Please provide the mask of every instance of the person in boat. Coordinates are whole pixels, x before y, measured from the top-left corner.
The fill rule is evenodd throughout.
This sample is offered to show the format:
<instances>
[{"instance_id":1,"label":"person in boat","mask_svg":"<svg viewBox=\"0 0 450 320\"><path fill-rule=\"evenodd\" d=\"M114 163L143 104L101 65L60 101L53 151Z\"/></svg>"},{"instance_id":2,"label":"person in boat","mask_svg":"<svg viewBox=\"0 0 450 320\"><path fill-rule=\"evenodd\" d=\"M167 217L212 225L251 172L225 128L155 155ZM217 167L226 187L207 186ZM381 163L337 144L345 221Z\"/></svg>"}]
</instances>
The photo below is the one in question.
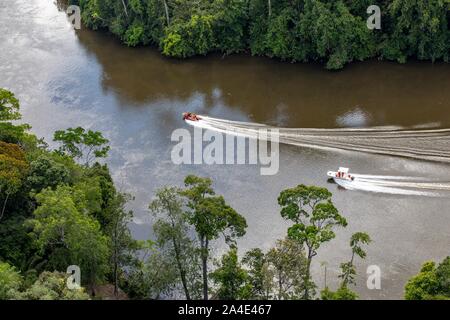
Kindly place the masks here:
<instances>
[{"instance_id":1,"label":"person in boat","mask_svg":"<svg viewBox=\"0 0 450 320\"><path fill-rule=\"evenodd\" d=\"M339 178L346 179L346 178L352 181L354 181L355 177L349 174L345 174L347 173L339 171L336 173L336 177Z\"/></svg>"},{"instance_id":2,"label":"person in boat","mask_svg":"<svg viewBox=\"0 0 450 320\"><path fill-rule=\"evenodd\" d=\"M183 120L187 120L196 121L200 120L200 116L199 118L196 114L189 112L184 112L183 115Z\"/></svg>"}]
</instances>

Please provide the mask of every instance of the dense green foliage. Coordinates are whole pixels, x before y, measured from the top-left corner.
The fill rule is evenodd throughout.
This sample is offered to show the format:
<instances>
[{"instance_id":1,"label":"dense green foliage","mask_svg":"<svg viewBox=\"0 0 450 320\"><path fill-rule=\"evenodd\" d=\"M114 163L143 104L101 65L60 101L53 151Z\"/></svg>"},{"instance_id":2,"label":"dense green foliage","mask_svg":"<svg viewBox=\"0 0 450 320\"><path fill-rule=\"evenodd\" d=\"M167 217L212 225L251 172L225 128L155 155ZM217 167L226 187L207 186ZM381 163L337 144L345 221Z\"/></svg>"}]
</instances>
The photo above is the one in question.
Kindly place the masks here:
<instances>
[{"instance_id":1,"label":"dense green foliage","mask_svg":"<svg viewBox=\"0 0 450 320\"><path fill-rule=\"evenodd\" d=\"M93 216L86 214L96 209L89 207L97 204L99 194L91 193L97 191L93 188L89 188L85 185L77 185L72 187L66 186L58 186L56 190L46 189L35 196L38 206L32 217L28 222L32 229L31 235L41 255L48 256L47 266L59 270L63 270L68 267L68 262L79 265L83 271L83 275L90 284L94 284L98 280L102 280L107 268L108 246L108 238L102 233L100 224ZM87 199L91 196L95 199Z\"/></svg>"},{"instance_id":2,"label":"dense green foliage","mask_svg":"<svg viewBox=\"0 0 450 320\"><path fill-rule=\"evenodd\" d=\"M13 299L40 300L85 300L89 299L89 296L82 287L78 289L68 289L67 284L66 286L68 276L67 274L56 272L51 272L45 271L39 275L39 277L29 288L22 292L18 293L12 297Z\"/></svg>"},{"instance_id":3,"label":"dense green foliage","mask_svg":"<svg viewBox=\"0 0 450 320\"><path fill-rule=\"evenodd\" d=\"M329 289L330 288L325 288L321 293L321 299L324 300L355 300L358 298L357 294L352 291L346 287L341 286L334 292Z\"/></svg>"},{"instance_id":4,"label":"dense green foliage","mask_svg":"<svg viewBox=\"0 0 450 320\"><path fill-rule=\"evenodd\" d=\"M251 291L251 286L248 280L248 273L241 265L238 259L237 248L233 247L229 252L223 255L217 269L210 274L213 281L217 286L216 295L216 299L229 300L246 299L250 297Z\"/></svg>"},{"instance_id":5,"label":"dense green foliage","mask_svg":"<svg viewBox=\"0 0 450 320\"><path fill-rule=\"evenodd\" d=\"M323 61L328 69L340 69L348 62L376 57L404 62L410 57L427 60L450 60L450 26L449 0L395 0L391 1L305 0L280 1L254 0L73 0L70 2L81 5L82 19L87 26L94 29L105 28L115 34L128 46L152 44L158 47L164 55L183 58L217 51L227 54L234 52L249 51L254 55L262 55L290 61ZM369 17L366 11L369 5L378 5L382 11L381 30L371 30L367 28L366 21Z\"/></svg>"},{"instance_id":6,"label":"dense green foliage","mask_svg":"<svg viewBox=\"0 0 450 320\"><path fill-rule=\"evenodd\" d=\"M249 268L249 275L252 291L252 297L256 299L276 299L280 300L291 299L298 299L302 296L305 286L305 277L307 265L303 244L287 238L286 239L277 241L275 247L271 248L267 253L263 253L260 249L256 248L249 251L245 255L243 261Z\"/></svg>"},{"instance_id":7,"label":"dense green foliage","mask_svg":"<svg viewBox=\"0 0 450 320\"><path fill-rule=\"evenodd\" d=\"M419 273L411 278L405 286L405 299L410 300L450 300L450 257L446 257L437 267L435 262L429 261L424 263Z\"/></svg>"},{"instance_id":8,"label":"dense green foliage","mask_svg":"<svg viewBox=\"0 0 450 320\"><path fill-rule=\"evenodd\" d=\"M124 206L129 197L116 191L107 167L96 162L92 164L95 158L105 156L109 148L101 133L81 128L58 131L55 135L55 141L61 142L60 150L50 150L47 145L28 132L29 126L15 124L10 121L20 119L19 102L11 92L0 88L0 236L2 240L0 244L0 299L84 299L89 297L86 293L66 289L66 275L57 272L65 273L69 265L76 265L80 267L82 284L90 287L90 293L95 293L95 286L112 281L116 286L123 278L125 268L133 266L137 244L131 237L127 224L131 221L132 213L125 210ZM80 164L74 160L80 160L84 163Z\"/></svg>"},{"instance_id":9,"label":"dense green foliage","mask_svg":"<svg viewBox=\"0 0 450 320\"><path fill-rule=\"evenodd\" d=\"M42 273L36 281L27 288L23 289L25 286L23 278L15 268L5 263L0 263L0 300L10 299L29 300L84 300L89 299L89 296L82 287L75 289L68 289L66 284L68 275L63 273L46 271Z\"/></svg>"},{"instance_id":10,"label":"dense green foliage","mask_svg":"<svg viewBox=\"0 0 450 320\"><path fill-rule=\"evenodd\" d=\"M14 267L10 266L8 263L4 263L0 262L0 300L10 299L14 297L18 294L22 282L22 278L20 274L16 271Z\"/></svg>"}]
</instances>

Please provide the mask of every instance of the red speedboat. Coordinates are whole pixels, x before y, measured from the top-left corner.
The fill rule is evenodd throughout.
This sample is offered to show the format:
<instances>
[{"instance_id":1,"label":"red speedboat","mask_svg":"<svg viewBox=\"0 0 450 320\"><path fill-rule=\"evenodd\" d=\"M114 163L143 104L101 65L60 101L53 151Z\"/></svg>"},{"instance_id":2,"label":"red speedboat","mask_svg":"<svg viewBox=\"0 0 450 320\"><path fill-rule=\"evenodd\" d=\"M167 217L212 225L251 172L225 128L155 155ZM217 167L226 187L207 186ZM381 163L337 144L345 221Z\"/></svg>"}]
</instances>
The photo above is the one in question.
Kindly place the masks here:
<instances>
[{"instance_id":1,"label":"red speedboat","mask_svg":"<svg viewBox=\"0 0 450 320\"><path fill-rule=\"evenodd\" d=\"M184 112L183 115L183 120L198 121L201 119L201 118L194 113L188 112Z\"/></svg>"}]
</instances>

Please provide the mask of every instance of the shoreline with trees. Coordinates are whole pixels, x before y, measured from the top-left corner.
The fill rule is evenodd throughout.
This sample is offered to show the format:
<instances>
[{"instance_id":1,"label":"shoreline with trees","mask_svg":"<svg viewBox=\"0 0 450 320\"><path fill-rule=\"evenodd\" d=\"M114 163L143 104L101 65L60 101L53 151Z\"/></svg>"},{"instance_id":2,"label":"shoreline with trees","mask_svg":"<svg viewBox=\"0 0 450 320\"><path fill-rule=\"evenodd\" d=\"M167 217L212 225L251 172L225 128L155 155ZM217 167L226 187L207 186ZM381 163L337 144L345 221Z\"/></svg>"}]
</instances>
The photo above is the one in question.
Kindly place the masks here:
<instances>
[{"instance_id":1,"label":"shoreline with trees","mask_svg":"<svg viewBox=\"0 0 450 320\"><path fill-rule=\"evenodd\" d=\"M83 23L92 30L103 29L115 35L127 46L153 45L164 55L177 58L184 58L216 52L226 55L234 53L244 52L259 56L265 56L291 62L319 62L324 64L327 69L335 70L343 68L347 63L375 58L403 63L412 58L423 60L448 62L450 58L450 5L448 1L435 0L431 1L417 0L372 1L362 0L355 1L341 0L334 1L312 0L278 1L253 0L175 1L169 0L70 0L70 4L80 5ZM380 6L381 16L381 29L370 30L366 24L369 15L366 9L371 5Z\"/></svg>"}]
</instances>

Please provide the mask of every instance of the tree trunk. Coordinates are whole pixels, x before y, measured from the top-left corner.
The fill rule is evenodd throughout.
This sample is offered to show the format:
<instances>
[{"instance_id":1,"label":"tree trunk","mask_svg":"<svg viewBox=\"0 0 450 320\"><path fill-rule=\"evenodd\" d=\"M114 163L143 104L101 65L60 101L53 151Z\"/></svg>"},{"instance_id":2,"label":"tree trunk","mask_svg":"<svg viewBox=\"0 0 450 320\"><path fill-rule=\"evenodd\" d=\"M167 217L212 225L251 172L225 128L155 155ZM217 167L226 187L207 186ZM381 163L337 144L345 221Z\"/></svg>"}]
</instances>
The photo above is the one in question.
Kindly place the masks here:
<instances>
[{"instance_id":1,"label":"tree trunk","mask_svg":"<svg viewBox=\"0 0 450 320\"><path fill-rule=\"evenodd\" d=\"M113 245L113 269L114 289L114 294L117 298L118 292L118 269L119 259L118 254L119 256L118 249L118 223L119 222L115 221L112 237Z\"/></svg>"},{"instance_id":2,"label":"tree trunk","mask_svg":"<svg viewBox=\"0 0 450 320\"><path fill-rule=\"evenodd\" d=\"M270 20L271 14L271 0L268 0L268 16Z\"/></svg>"},{"instance_id":3,"label":"tree trunk","mask_svg":"<svg viewBox=\"0 0 450 320\"><path fill-rule=\"evenodd\" d=\"M163 0L163 1L165 12L167 23L168 27L170 25L170 21L168 7L166 0Z\"/></svg>"},{"instance_id":4,"label":"tree trunk","mask_svg":"<svg viewBox=\"0 0 450 320\"><path fill-rule=\"evenodd\" d=\"M181 262L180 251L179 246L174 238L172 238L174 248L175 252L175 256L181 279L186 298L187 300L191 300L190 295L187 284L186 275L186 273L183 267Z\"/></svg>"},{"instance_id":5,"label":"tree trunk","mask_svg":"<svg viewBox=\"0 0 450 320\"><path fill-rule=\"evenodd\" d=\"M118 265L117 256L117 252L115 252L114 265L114 294L117 298L118 294Z\"/></svg>"},{"instance_id":6,"label":"tree trunk","mask_svg":"<svg viewBox=\"0 0 450 320\"><path fill-rule=\"evenodd\" d=\"M0 220L1 220L4 214L7 202L10 194L9 193L8 191L6 194L6 197L3 204L2 210L0 216Z\"/></svg>"},{"instance_id":7,"label":"tree trunk","mask_svg":"<svg viewBox=\"0 0 450 320\"><path fill-rule=\"evenodd\" d=\"M350 269L348 269L344 276L342 284L343 287L347 287L348 283L348 281L350 273ZM353 266L354 256L354 250L352 253L351 259L349 265L350 267Z\"/></svg>"},{"instance_id":8,"label":"tree trunk","mask_svg":"<svg viewBox=\"0 0 450 320\"><path fill-rule=\"evenodd\" d=\"M202 257L203 280L203 292L204 300L208 300L208 282L207 265L208 251L207 253L208 247L208 239L201 239Z\"/></svg>"},{"instance_id":9,"label":"tree trunk","mask_svg":"<svg viewBox=\"0 0 450 320\"><path fill-rule=\"evenodd\" d=\"M94 277L95 272L93 270L89 270L88 284L88 288L91 293L91 296L94 297L96 296L95 279L95 275Z\"/></svg>"},{"instance_id":10,"label":"tree trunk","mask_svg":"<svg viewBox=\"0 0 450 320\"><path fill-rule=\"evenodd\" d=\"M309 300L309 294L310 276L310 270L312 258L312 249L308 249L308 253L307 266L305 278L304 282L305 282L304 298L305 300Z\"/></svg>"},{"instance_id":11,"label":"tree trunk","mask_svg":"<svg viewBox=\"0 0 450 320\"><path fill-rule=\"evenodd\" d=\"M128 14L125 2L123 1L125 0L121 0L122 2L122 4L124 8L125 13L128 19Z\"/></svg>"},{"instance_id":12,"label":"tree trunk","mask_svg":"<svg viewBox=\"0 0 450 320\"><path fill-rule=\"evenodd\" d=\"M278 300L282 300L282 283L281 276L282 278L281 272L279 272L278 283L279 288L278 293Z\"/></svg>"}]
</instances>

